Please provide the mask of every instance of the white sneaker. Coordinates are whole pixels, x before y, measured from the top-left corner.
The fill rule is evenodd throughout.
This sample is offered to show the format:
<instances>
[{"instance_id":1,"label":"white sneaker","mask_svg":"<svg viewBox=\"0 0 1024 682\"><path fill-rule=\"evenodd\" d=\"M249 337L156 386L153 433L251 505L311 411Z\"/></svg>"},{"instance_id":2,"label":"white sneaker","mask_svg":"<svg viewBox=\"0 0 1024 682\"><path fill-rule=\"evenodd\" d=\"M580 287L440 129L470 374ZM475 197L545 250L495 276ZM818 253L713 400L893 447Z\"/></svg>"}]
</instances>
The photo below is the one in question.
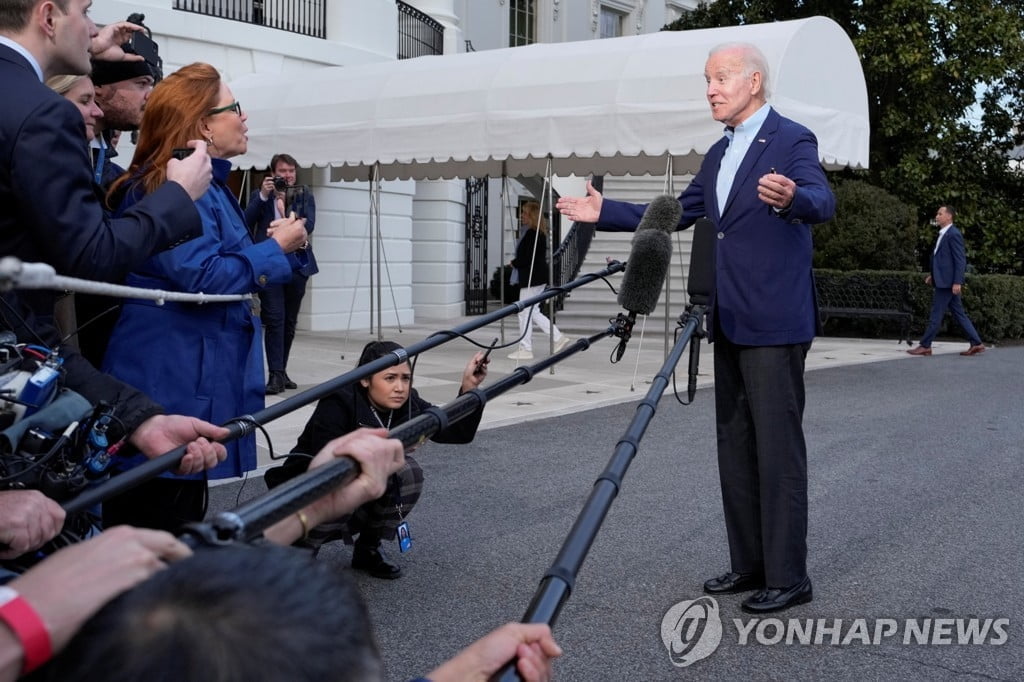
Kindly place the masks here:
<instances>
[{"instance_id":1,"label":"white sneaker","mask_svg":"<svg viewBox=\"0 0 1024 682\"><path fill-rule=\"evenodd\" d=\"M532 360L534 357L532 351L520 348L507 356L509 359L518 360Z\"/></svg>"},{"instance_id":2,"label":"white sneaker","mask_svg":"<svg viewBox=\"0 0 1024 682\"><path fill-rule=\"evenodd\" d=\"M554 345L554 352L560 352L570 344L572 340L569 336L563 335Z\"/></svg>"}]
</instances>

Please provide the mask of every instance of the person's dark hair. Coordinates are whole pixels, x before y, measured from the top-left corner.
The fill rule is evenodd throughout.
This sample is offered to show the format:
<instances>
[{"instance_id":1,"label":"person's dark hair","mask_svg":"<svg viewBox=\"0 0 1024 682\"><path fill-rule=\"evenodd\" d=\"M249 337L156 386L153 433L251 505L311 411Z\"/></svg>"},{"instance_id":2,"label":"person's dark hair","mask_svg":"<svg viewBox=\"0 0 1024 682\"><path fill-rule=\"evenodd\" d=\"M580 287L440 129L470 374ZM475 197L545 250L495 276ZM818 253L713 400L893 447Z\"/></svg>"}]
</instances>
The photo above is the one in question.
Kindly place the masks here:
<instances>
[{"instance_id":1,"label":"person's dark hair","mask_svg":"<svg viewBox=\"0 0 1024 682\"><path fill-rule=\"evenodd\" d=\"M11 32L20 32L28 25L32 12L41 0L4 0L0 5L0 31ZM64 13L68 13L68 0L53 0L54 4Z\"/></svg>"},{"instance_id":2,"label":"person's dark hair","mask_svg":"<svg viewBox=\"0 0 1024 682\"><path fill-rule=\"evenodd\" d=\"M397 350L403 350L403 346L391 341L372 341L364 346L358 362L357 367L365 365L378 359L391 354ZM412 394L410 391L410 398L406 401L405 405L408 411L408 419L412 419L413 415L413 402L411 399ZM368 389L358 382L355 387L369 402Z\"/></svg>"},{"instance_id":3,"label":"person's dark hair","mask_svg":"<svg viewBox=\"0 0 1024 682\"><path fill-rule=\"evenodd\" d=\"M383 680L383 668L365 605L346 574L324 562L312 561L307 553L285 547L236 545L225 548L200 549L194 556L175 563L106 605L84 625L67 647L45 670L47 680L70 682L167 682L183 680L208 680L218 682L288 681L335 682Z\"/></svg>"},{"instance_id":4,"label":"person's dark hair","mask_svg":"<svg viewBox=\"0 0 1024 682\"><path fill-rule=\"evenodd\" d=\"M280 153L273 156L270 163L270 172L276 172L277 163L283 162L296 168L297 169L299 165L295 158L288 154L284 153Z\"/></svg>"},{"instance_id":5,"label":"person's dark hair","mask_svg":"<svg viewBox=\"0 0 1024 682\"><path fill-rule=\"evenodd\" d=\"M949 213L951 218L955 219L956 215L956 211L952 205L948 204L941 205Z\"/></svg>"},{"instance_id":6,"label":"person's dark hair","mask_svg":"<svg viewBox=\"0 0 1024 682\"><path fill-rule=\"evenodd\" d=\"M391 341L373 341L364 346L357 365L362 366L388 355L397 350L402 350L403 346Z\"/></svg>"}]
</instances>

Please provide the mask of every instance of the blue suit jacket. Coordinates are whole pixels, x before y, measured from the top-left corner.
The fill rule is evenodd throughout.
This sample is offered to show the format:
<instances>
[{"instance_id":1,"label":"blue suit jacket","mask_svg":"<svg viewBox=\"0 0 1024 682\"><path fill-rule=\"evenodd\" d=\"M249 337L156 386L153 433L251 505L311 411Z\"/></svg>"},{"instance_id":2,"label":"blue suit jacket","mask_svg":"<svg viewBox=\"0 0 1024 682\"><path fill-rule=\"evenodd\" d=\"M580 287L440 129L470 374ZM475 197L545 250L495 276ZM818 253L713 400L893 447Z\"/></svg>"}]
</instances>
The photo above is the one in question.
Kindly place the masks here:
<instances>
[{"instance_id":1,"label":"blue suit jacket","mask_svg":"<svg viewBox=\"0 0 1024 682\"><path fill-rule=\"evenodd\" d=\"M275 218L274 201L270 199L263 201L258 191L253 191L244 212L245 220L254 241L258 243L267 239L267 228ZM316 208L315 200L311 192L305 192L292 201L292 205L286 208L286 212L294 212L300 217L306 218L305 227L308 235L315 230ZM314 275L319 271L313 252L312 245L303 251L304 255L290 254L294 270L307 277Z\"/></svg>"},{"instance_id":2,"label":"blue suit jacket","mask_svg":"<svg viewBox=\"0 0 1024 682\"><path fill-rule=\"evenodd\" d=\"M50 263L60 274L116 282L153 253L202 233L201 219L186 191L176 183L166 183L117 221L106 215L93 187L92 170L82 117L73 104L41 83L26 59L11 49L0 44L0 89L9 94L0 110L0 194L5 208L0 212L0 252L26 260Z\"/></svg>"},{"instance_id":3,"label":"blue suit jacket","mask_svg":"<svg viewBox=\"0 0 1024 682\"><path fill-rule=\"evenodd\" d=\"M962 234L954 225L951 225L939 243L938 249L933 251L931 258L931 265L932 283L937 288L951 289L954 284L964 284L966 264L965 244Z\"/></svg>"},{"instance_id":4,"label":"blue suit jacket","mask_svg":"<svg viewBox=\"0 0 1024 682\"><path fill-rule=\"evenodd\" d=\"M72 103L43 84L26 59L11 48L0 44L0 89L6 96L0 112L0 252L28 262L46 262L64 275L119 282L130 269L142 263L150 254L201 233L203 225L190 197L178 183L167 183L121 219L113 220L105 213L94 189L82 115ZM144 418L161 410L136 390L97 371L77 353L65 349L66 385L95 402L103 399L120 406L118 416L132 428ZM40 337L54 347L60 341L53 324L54 292L36 290L4 292L3 299L18 312L10 317L21 341L38 342Z\"/></svg>"},{"instance_id":5,"label":"blue suit jacket","mask_svg":"<svg viewBox=\"0 0 1024 682\"><path fill-rule=\"evenodd\" d=\"M724 211L719 215L715 194L717 173L729 139L723 137L709 149L695 178L679 198L683 211L678 230L688 227L706 215L715 226L714 253L714 285L709 304L709 330L713 335L716 325L734 344L766 346L809 342L820 329L813 276L811 224L825 222L834 215L835 200L819 161L815 136L805 127L771 110L737 171ZM758 179L772 169L796 182L797 188L793 201L784 215L778 215L757 197ZM597 228L607 230L634 230L647 207L604 199Z\"/></svg>"}]
</instances>

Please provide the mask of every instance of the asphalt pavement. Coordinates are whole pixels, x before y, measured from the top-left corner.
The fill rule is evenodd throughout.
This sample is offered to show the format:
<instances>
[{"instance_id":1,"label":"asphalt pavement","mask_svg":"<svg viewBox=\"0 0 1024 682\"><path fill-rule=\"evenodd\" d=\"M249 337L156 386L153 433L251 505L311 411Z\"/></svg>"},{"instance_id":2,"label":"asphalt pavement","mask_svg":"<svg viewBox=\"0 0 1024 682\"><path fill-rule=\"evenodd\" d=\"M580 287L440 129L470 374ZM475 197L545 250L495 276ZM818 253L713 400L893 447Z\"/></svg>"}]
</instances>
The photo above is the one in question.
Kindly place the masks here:
<instances>
[{"instance_id":1,"label":"asphalt pavement","mask_svg":"<svg viewBox=\"0 0 1024 682\"><path fill-rule=\"evenodd\" d=\"M806 413L810 502L809 571L814 584L814 601L758 623L739 610L742 595L720 597L683 631L702 656L685 667L674 666L663 638L662 620L674 605L701 597L702 581L729 568L716 465L710 351L705 348L696 402L683 407L669 391L664 396L553 629L566 654L554 667L560 680L795 680L1018 680L1024 678L1024 588L1021 583L1024 410L1019 399L1024 347L993 348L979 357L959 357L967 343L939 341L931 358L910 358L896 342L821 338L808 356ZM416 452L426 474L424 494L409 520L415 545L406 555L391 551L405 575L396 581L376 580L349 569L350 547L327 545L318 558L353 576L368 604L390 681L423 675L466 644L504 622L520 619L636 410L662 360L662 344L647 342L638 362L635 336L622 362L610 365L611 340L598 341L487 406L481 431L470 446L425 445ZM366 339L304 333L297 340L289 373L304 389L351 369ZM442 403L454 397L462 365L473 350L465 341L452 341L424 354L416 366L416 384L428 399ZM310 406L267 426L277 452L289 449ZM232 508L238 498L238 481L215 487L211 510ZM387 335L408 346L427 337L435 327L426 325ZM489 383L514 370L514 363L495 350ZM241 499L265 490L257 475L245 483ZM714 648L709 634L721 622L721 641ZM487 342L496 335L488 328L472 335Z\"/></svg>"}]
</instances>

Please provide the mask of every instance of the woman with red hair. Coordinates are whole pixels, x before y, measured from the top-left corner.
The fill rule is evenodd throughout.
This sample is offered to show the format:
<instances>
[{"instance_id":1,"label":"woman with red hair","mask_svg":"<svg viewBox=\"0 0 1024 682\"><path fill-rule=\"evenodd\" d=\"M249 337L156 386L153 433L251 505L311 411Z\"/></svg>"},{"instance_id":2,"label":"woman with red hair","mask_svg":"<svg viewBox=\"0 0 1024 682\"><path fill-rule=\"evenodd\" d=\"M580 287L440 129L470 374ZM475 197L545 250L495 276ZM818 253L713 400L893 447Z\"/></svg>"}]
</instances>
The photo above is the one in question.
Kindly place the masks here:
<instances>
[{"instance_id":1,"label":"woman with red hair","mask_svg":"<svg viewBox=\"0 0 1024 682\"><path fill-rule=\"evenodd\" d=\"M147 102L135 154L128 170L111 188L111 204L124 211L164 183L167 163L175 149L186 147L190 139L206 139L213 166L213 179L207 192L195 202L205 226L201 236L156 255L127 277L126 284L146 288L210 294L240 294L256 292L268 285L285 283L302 263L301 250L307 240L303 220L283 219L273 224L271 238L257 244L252 241L237 200L225 183L231 167L229 159L247 151L246 116L213 66L194 62L166 78L155 87ZM259 320L250 301L196 304L126 299L107 349L103 369L151 396L170 412L196 416L218 424L264 407L263 363ZM251 435L227 444L228 458L216 468L193 477L165 474L104 503L104 525L123 523L175 531L184 523L201 520L205 514L207 491L206 472L210 478L236 477L256 467L255 438ZM138 463L122 457L121 471Z\"/></svg>"}]
</instances>

